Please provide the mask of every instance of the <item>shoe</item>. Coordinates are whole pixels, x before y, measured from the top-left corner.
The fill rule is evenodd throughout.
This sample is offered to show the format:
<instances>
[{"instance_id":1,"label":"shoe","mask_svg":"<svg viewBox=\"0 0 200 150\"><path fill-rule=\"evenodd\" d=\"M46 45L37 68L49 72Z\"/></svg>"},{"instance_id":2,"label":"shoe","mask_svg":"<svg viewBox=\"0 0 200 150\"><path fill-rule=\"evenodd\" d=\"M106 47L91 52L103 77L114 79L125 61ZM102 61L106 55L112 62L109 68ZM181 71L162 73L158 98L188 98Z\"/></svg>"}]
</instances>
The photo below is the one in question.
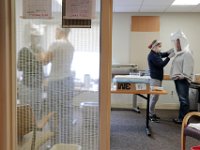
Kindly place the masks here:
<instances>
[{"instance_id":1,"label":"shoe","mask_svg":"<svg viewBox=\"0 0 200 150\"><path fill-rule=\"evenodd\" d=\"M149 114L149 116L150 116L157 119L158 120L161 118L159 117L155 114L151 115L153 114Z\"/></svg>"},{"instance_id":2,"label":"shoe","mask_svg":"<svg viewBox=\"0 0 200 150\"><path fill-rule=\"evenodd\" d=\"M159 117L155 114L154 114L156 119L160 120L159 119L161 118Z\"/></svg>"},{"instance_id":3,"label":"shoe","mask_svg":"<svg viewBox=\"0 0 200 150\"><path fill-rule=\"evenodd\" d=\"M178 119L173 119L173 122L177 124L182 124L182 120Z\"/></svg>"},{"instance_id":4,"label":"shoe","mask_svg":"<svg viewBox=\"0 0 200 150\"><path fill-rule=\"evenodd\" d=\"M154 122L159 123L159 121L157 117L155 116L157 115L153 115L151 116L150 114L149 119L150 121Z\"/></svg>"}]
</instances>

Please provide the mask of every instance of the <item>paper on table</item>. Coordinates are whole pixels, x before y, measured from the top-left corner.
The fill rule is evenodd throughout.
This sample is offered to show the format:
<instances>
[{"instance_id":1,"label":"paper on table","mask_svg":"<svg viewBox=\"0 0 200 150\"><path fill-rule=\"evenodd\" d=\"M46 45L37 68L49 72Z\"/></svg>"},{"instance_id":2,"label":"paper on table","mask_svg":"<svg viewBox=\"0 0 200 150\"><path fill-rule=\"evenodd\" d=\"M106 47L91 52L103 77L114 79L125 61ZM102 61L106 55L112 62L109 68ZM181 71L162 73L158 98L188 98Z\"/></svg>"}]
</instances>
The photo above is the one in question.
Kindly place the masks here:
<instances>
[{"instance_id":1,"label":"paper on table","mask_svg":"<svg viewBox=\"0 0 200 150\"><path fill-rule=\"evenodd\" d=\"M155 86L150 86L151 90L154 91L161 91L165 89L163 87Z\"/></svg>"},{"instance_id":2,"label":"paper on table","mask_svg":"<svg viewBox=\"0 0 200 150\"><path fill-rule=\"evenodd\" d=\"M145 84L139 83L141 84L135 84L136 91L137 90L146 90L147 88L146 84Z\"/></svg>"}]
</instances>

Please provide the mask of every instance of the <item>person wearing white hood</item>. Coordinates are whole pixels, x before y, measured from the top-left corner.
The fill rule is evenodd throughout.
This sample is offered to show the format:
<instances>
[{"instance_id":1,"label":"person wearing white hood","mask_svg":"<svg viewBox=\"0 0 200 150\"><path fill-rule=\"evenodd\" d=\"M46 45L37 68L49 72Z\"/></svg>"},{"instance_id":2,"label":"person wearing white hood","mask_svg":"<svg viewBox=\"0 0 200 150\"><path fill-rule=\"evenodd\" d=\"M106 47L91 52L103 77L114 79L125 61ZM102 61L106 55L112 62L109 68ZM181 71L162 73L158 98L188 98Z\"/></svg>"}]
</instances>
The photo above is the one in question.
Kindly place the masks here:
<instances>
[{"instance_id":1,"label":"person wearing white hood","mask_svg":"<svg viewBox=\"0 0 200 150\"><path fill-rule=\"evenodd\" d=\"M155 40L147 47L151 50L148 56L148 63L150 71L150 75L151 79L150 84L152 86L161 86L162 84L163 76L164 72L164 68L168 63L173 56L175 55L174 50L175 49L171 49L165 52L161 52L161 42L157 40ZM150 99L149 116L150 120L154 122L159 122L159 120L160 118L156 115L155 110L155 106L159 98L159 95L155 94L157 95L151 95ZM166 59L163 59L164 58Z\"/></svg>"},{"instance_id":2,"label":"person wearing white hood","mask_svg":"<svg viewBox=\"0 0 200 150\"><path fill-rule=\"evenodd\" d=\"M189 111L189 87L190 83L192 80L193 76L194 60L191 52L189 48L189 44L187 38L183 32L181 31L177 31L179 32L172 33L171 36L171 41L175 44L176 54L176 55L172 63L171 69L170 72L171 79L174 80L177 94L178 94L180 105L178 118L172 120L177 124L182 124L182 121L184 117Z\"/></svg>"}]
</instances>

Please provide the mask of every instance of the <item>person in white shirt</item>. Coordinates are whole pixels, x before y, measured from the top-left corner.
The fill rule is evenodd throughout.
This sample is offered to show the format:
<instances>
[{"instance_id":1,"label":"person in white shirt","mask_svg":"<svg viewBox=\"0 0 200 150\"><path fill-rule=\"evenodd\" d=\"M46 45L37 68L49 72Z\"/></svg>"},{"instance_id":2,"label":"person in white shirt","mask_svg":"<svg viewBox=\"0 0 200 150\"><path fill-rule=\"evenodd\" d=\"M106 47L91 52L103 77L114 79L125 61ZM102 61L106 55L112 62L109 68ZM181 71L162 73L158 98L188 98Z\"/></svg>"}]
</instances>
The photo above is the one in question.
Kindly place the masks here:
<instances>
[{"instance_id":1,"label":"person in white shirt","mask_svg":"<svg viewBox=\"0 0 200 150\"><path fill-rule=\"evenodd\" d=\"M172 33L171 35L171 39L174 44L175 44L176 54L176 55L172 63L171 69L170 72L171 79L174 80L177 94L178 94L180 105L178 118L172 120L176 123L178 124L182 124L182 121L184 117L189 111L189 87L190 83L192 80L193 76L194 60L191 52L189 48L189 44L187 40L187 38L183 32L179 31L175 33Z\"/></svg>"},{"instance_id":2,"label":"person in white shirt","mask_svg":"<svg viewBox=\"0 0 200 150\"><path fill-rule=\"evenodd\" d=\"M57 113L58 117L58 129L56 137L52 144L59 143L70 143L70 139L72 135L73 110L73 105L72 107L73 99L73 89L74 85L73 78L71 71L71 65L73 57L74 52L74 48L68 39L68 36L70 32L70 29L66 28L57 27L56 30L56 41L51 44L48 51L45 55L46 55L44 60L51 62L51 69L50 74L48 80L47 96L49 108L49 111L53 111Z\"/></svg>"}]
</instances>

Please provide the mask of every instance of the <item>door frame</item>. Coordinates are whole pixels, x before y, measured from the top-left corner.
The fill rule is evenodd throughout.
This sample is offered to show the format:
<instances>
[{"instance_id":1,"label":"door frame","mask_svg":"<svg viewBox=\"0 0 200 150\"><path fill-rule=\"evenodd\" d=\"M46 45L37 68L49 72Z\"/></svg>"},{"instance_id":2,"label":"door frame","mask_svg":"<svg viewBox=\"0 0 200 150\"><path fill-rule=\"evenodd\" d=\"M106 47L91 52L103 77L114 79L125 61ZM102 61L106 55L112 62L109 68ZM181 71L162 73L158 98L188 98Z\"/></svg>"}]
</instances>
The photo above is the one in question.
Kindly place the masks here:
<instances>
[{"instance_id":1,"label":"door frame","mask_svg":"<svg viewBox=\"0 0 200 150\"><path fill-rule=\"evenodd\" d=\"M15 83L16 79L16 70L15 63L16 65L15 42L15 19L14 15L15 9L14 0L1 0L0 5L0 16L1 20L0 27L0 63L1 67L0 86L0 121L1 119L0 128L0 149L7 150L14 150L16 145L16 112L16 92L15 87L16 87Z\"/></svg>"},{"instance_id":2,"label":"door frame","mask_svg":"<svg viewBox=\"0 0 200 150\"><path fill-rule=\"evenodd\" d=\"M100 49L100 98L99 103L100 101L100 150L110 150L110 120L111 100L111 92L110 94L111 88L111 74L112 54L112 16L113 8L112 10L113 5L112 0L101 0L101 20Z\"/></svg>"}]
</instances>

